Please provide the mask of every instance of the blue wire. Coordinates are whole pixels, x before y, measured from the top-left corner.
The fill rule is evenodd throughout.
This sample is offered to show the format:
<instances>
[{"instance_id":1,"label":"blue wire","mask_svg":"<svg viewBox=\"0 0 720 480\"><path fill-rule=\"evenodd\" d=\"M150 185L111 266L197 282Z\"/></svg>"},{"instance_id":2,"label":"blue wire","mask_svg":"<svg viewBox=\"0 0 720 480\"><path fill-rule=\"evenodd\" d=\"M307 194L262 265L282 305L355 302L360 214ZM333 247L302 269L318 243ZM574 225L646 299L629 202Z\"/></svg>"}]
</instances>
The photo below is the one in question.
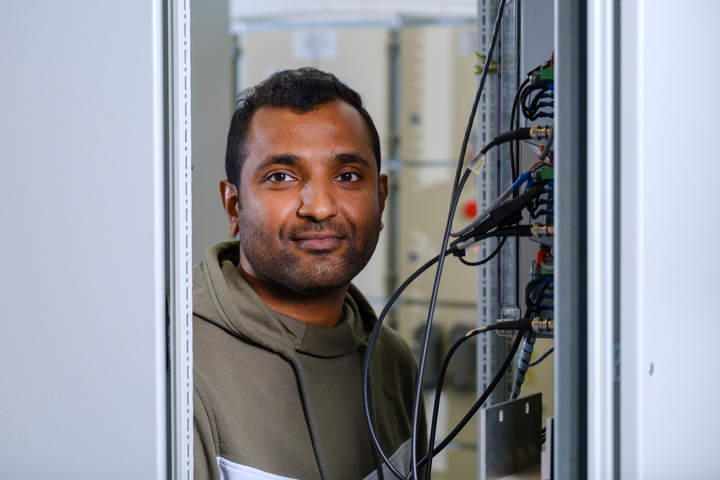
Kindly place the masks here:
<instances>
[{"instance_id":1,"label":"blue wire","mask_svg":"<svg viewBox=\"0 0 720 480\"><path fill-rule=\"evenodd\" d=\"M532 184L532 177L530 173L531 172L523 172L519 177L516 182L512 185L512 190L516 190L521 187L520 186L528 180L529 184L528 189Z\"/></svg>"}]
</instances>

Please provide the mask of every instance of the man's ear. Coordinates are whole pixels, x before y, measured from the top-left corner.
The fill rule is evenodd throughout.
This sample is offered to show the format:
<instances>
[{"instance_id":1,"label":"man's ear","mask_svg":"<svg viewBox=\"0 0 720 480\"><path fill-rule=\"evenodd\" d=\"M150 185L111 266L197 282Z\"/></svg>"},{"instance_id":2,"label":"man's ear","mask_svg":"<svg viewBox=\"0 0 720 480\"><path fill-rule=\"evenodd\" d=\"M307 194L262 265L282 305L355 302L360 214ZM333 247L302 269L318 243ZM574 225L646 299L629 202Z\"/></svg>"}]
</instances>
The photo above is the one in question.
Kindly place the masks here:
<instances>
[{"instance_id":1,"label":"man's ear","mask_svg":"<svg viewBox=\"0 0 720 480\"><path fill-rule=\"evenodd\" d=\"M236 236L239 230L238 221L238 210L239 204L237 188L229 181L223 178L219 185L222 203L230 224L229 229L230 236Z\"/></svg>"},{"instance_id":2,"label":"man's ear","mask_svg":"<svg viewBox=\"0 0 720 480\"><path fill-rule=\"evenodd\" d=\"M384 211L385 206L388 195L389 190L388 185L388 178L387 174L380 173L379 178L379 184L378 189L380 205L381 216ZM381 221L381 228L385 227L384 226Z\"/></svg>"}]
</instances>

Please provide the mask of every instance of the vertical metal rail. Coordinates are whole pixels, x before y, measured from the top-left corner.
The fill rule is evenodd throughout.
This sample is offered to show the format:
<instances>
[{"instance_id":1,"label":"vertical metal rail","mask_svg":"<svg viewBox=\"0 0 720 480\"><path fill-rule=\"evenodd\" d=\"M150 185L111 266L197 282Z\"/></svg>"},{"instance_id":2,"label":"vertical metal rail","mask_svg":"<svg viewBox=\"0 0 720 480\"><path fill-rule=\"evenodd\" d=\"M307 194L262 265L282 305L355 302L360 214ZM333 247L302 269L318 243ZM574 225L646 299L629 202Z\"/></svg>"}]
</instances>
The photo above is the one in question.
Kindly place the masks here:
<instances>
[{"instance_id":1,"label":"vertical metal rail","mask_svg":"<svg viewBox=\"0 0 720 480\"><path fill-rule=\"evenodd\" d=\"M169 207L169 317L168 334L170 370L170 471L172 480L191 480L193 476L193 439L192 320L192 224L191 179L192 161L191 157L190 32L190 0L170 0L168 4L167 73L168 96L167 107Z\"/></svg>"},{"instance_id":2,"label":"vertical metal rail","mask_svg":"<svg viewBox=\"0 0 720 480\"><path fill-rule=\"evenodd\" d=\"M520 83L518 66L521 52L521 1L506 2L495 58L498 65L497 125L493 132L493 136L510 129L511 109L516 91ZM522 303L520 294L522 278L521 271L521 238L508 237L499 255L498 296L500 307L496 318L518 320L521 316ZM514 183L510 158L510 142L493 149L498 157L495 181L499 192L506 190ZM496 404L508 400L512 390L514 368L510 367L491 395L489 404ZM493 342L493 374L503 362L510 348L512 341L507 337L494 337ZM516 155L521 156L520 142L515 142Z\"/></svg>"},{"instance_id":3,"label":"vertical metal rail","mask_svg":"<svg viewBox=\"0 0 720 480\"><path fill-rule=\"evenodd\" d=\"M620 199L620 154L619 61L619 0L588 0L588 116L588 247L588 327L588 478L596 480L619 478L619 453L617 437L619 378L616 369L619 325L620 285L619 265Z\"/></svg>"},{"instance_id":4,"label":"vertical metal rail","mask_svg":"<svg viewBox=\"0 0 720 480\"><path fill-rule=\"evenodd\" d=\"M498 317L498 274L497 261L492 261L478 267L477 321L478 327L494 324ZM505 339L494 334L477 336L477 383L478 397L486 389L507 352L504 347L508 344ZM492 78L487 78L485 85L485 89L479 103L476 121L477 148L479 149L494 138L496 129L497 82ZM486 163L477 181L477 195L478 211L483 211L497 198L497 183L498 173L496 152L494 148L488 153ZM492 0L478 0L477 44L479 52L486 52L491 42L492 29L496 13L496 2ZM494 250L498 241L489 239L482 242L479 249L479 258L484 258ZM494 403L491 397L485 405Z\"/></svg>"},{"instance_id":5,"label":"vertical metal rail","mask_svg":"<svg viewBox=\"0 0 720 480\"><path fill-rule=\"evenodd\" d=\"M556 130L555 245L555 326L555 422L554 479L559 480L582 480L587 478L587 302L587 201L586 197L587 175L587 67L586 63L587 43L587 0L555 0L555 126Z\"/></svg>"}]
</instances>

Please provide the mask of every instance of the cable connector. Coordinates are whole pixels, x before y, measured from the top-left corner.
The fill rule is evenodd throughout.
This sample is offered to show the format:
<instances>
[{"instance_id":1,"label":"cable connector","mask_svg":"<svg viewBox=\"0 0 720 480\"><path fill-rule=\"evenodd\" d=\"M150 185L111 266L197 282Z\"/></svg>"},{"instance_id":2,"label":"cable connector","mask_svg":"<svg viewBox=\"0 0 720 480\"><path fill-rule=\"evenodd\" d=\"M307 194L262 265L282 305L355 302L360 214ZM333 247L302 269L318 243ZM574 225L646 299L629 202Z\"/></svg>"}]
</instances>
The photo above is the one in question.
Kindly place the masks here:
<instances>
[{"instance_id":1,"label":"cable connector","mask_svg":"<svg viewBox=\"0 0 720 480\"><path fill-rule=\"evenodd\" d=\"M508 319L498 319L495 324L502 327L496 330L496 333L500 336L514 336L517 331L524 331L532 329L532 320L528 318L518 320Z\"/></svg>"},{"instance_id":2,"label":"cable connector","mask_svg":"<svg viewBox=\"0 0 720 480\"><path fill-rule=\"evenodd\" d=\"M551 338L554 331L554 319L550 318L543 318L537 317L532 320L531 327L534 332L540 335L543 334L550 334Z\"/></svg>"},{"instance_id":3,"label":"cable connector","mask_svg":"<svg viewBox=\"0 0 720 480\"><path fill-rule=\"evenodd\" d=\"M552 131L552 126L541 126L535 125L531 127L529 133L532 139L537 139L535 140L543 139L547 139L550 135Z\"/></svg>"},{"instance_id":4,"label":"cable connector","mask_svg":"<svg viewBox=\"0 0 720 480\"><path fill-rule=\"evenodd\" d=\"M531 238L537 239L545 237L549 237L554 235L554 225L533 224L531 227Z\"/></svg>"}]
</instances>

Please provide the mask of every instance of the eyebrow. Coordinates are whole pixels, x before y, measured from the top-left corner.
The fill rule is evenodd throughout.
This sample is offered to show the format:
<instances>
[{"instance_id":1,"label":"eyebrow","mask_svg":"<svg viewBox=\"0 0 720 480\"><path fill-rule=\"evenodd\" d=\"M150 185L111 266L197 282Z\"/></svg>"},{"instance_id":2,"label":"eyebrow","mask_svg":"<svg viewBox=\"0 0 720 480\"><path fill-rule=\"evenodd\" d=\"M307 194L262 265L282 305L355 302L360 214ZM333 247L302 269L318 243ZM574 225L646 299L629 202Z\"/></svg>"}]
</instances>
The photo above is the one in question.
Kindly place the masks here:
<instances>
[{"instance_id":1,"label":"eyebrow","mask_svg":"<svg viewBox=\"0 0 720 480\"><path fill-rule=\"evenodd\" d=\"M345 153L342 153L335 156L334 161L339 164L347 164L358 163L371 170L371 164L363 157L358 155Z\"/></svg>"},{"instance_id":2,"label":"eyebrow","mask_svg":"<svg viewBox=\"0 0 720 480\"><path fill-rule=\"evenodd\" d=\"M266 167L272 165L295 165L301 162L300 157L294 155L286 154L281 154L277 155L272 155L264 159L260 165L256 169L256 171L262 170Z\"/></svg>"},{"instance_id":3,"label":"eyebrow","mask_svg":"<svg viewBox=\"0 0 720 480\"><path fill-rule=\"evenodd\" d=\"M272 155L264 159L261 164L257 166L257 171L261 170L271 165L296 165L302 163L302 159L298 156L289 154L279 154L277 155ZM370 163L362 156L350 153L340 153L333 158L333 162L342 165L355 163L360 164L369 169L371 168Z\"/></svg>"}]
</instances>

